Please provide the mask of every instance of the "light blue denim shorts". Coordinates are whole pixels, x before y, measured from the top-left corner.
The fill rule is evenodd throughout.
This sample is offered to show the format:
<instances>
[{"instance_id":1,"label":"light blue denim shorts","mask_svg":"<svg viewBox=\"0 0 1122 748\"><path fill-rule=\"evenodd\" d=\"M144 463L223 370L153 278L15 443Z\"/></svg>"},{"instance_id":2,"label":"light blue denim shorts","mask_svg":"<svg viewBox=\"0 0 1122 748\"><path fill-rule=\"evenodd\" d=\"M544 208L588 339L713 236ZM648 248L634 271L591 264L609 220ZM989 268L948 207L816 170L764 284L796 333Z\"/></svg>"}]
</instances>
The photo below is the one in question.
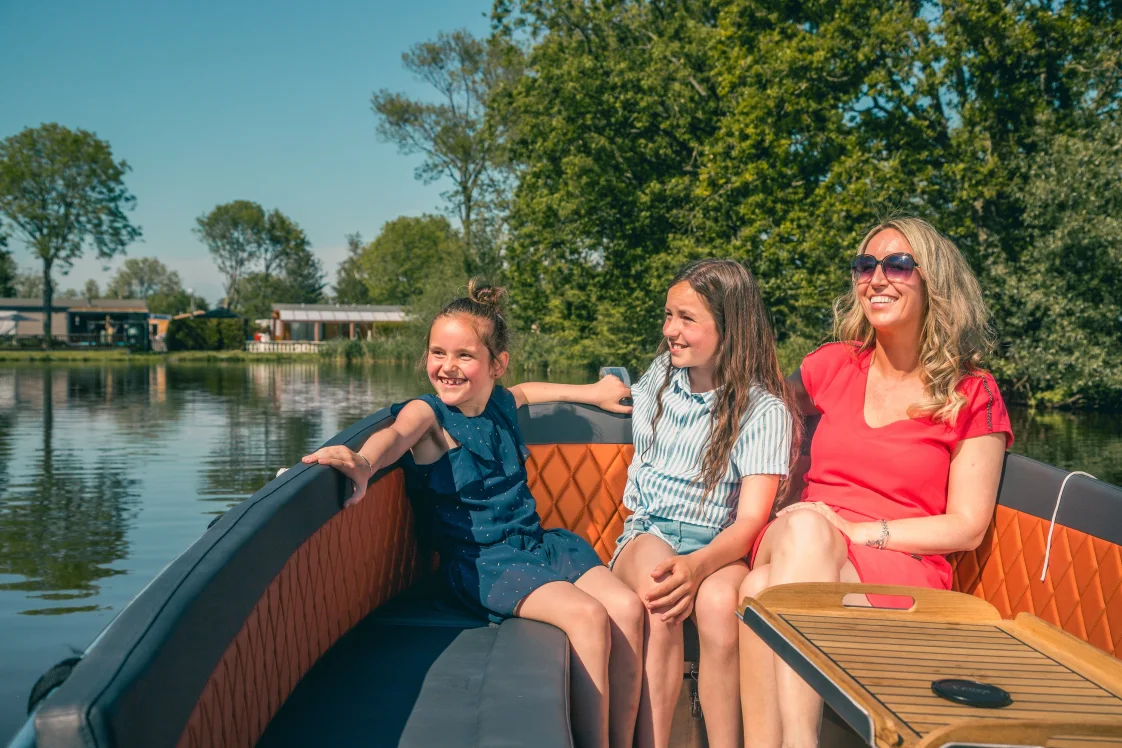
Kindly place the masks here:
<instances>
[{"instance_id":1,"label":"light blue denim shorts","mask_svg":"<svg viewBox=\"0 0 1122 748\"><path fill-rule=\"evenodd\" d=\"M654 516L633 514L625 521L622 534L617 540L615 550L609 564L610 569L627 543L642 534L650 534L662 540L678 555L686 555L702 548L709 544L719 533L718 529L693 523Z\"/></svg>"}]
</instances>

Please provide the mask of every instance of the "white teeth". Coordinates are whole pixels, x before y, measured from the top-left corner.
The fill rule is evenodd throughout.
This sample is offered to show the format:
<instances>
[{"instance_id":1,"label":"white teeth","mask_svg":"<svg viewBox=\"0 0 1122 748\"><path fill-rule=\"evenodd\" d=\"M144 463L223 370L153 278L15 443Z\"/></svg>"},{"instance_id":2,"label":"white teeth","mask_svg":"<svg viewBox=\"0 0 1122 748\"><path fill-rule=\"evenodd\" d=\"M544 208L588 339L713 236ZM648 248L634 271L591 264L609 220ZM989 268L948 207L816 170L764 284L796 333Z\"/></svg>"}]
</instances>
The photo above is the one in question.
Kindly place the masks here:
<instances>
[{"instance_id":1,"label":"white teeth","mask_svg":"<svg viewBox=\"0 0 1122 748\"><path fill-rule=\"evenodd\" d=\"M897 300L893 297L883 296L875 296L870 299L870 303L891 303Z\"/></svg>"}]
</instances>

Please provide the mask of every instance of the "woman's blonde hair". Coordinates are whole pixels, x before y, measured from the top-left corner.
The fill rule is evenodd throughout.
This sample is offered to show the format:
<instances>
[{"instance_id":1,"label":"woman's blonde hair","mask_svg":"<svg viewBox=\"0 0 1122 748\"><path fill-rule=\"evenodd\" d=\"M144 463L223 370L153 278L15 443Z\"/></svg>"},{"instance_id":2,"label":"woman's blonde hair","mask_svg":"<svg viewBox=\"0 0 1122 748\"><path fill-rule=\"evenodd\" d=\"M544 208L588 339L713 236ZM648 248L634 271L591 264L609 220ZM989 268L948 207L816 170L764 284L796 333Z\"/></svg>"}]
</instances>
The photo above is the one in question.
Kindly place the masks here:
<instances>
[{"instance_id":1,"label":"woman's blonde hair","mask_svg":"<svg viewBox=\"0 0 1122 748\"><path fill-rule=\"evenodd\" d=\"M953 424L966 399L957 390L959 383L979 369L983 358L993 347L993 335L988 312L977 280L957 246L923 219L902 217L885 221L871 229L861 241L857 254L863 254L874 236L885 230L894 229L904 236L916 261L926 292L919 355L925 399L909 408L909 417L928 416L935 420ZM841 341L859 341L861 353L874 347L876 337L875 330L866 318L853 282L849 291L834 303L834 338Z\"/></svg>"}]
</instances>

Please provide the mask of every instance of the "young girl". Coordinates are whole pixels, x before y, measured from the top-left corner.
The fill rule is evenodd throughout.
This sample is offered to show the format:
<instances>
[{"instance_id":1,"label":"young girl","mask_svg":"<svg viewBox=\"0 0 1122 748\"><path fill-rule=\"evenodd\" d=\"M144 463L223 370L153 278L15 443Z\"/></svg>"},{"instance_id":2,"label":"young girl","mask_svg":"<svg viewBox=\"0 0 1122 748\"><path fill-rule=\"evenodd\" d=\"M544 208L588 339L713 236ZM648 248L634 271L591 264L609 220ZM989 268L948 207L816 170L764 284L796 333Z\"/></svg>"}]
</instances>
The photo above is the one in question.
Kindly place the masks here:
<instances>
[{"instance_id":1,"label":"young girl","mask_svg":"<svg viewBox=\"0 0 1122 748\"><path fill-rule=\"evenodd\" d=\"M769 516L780 483L797 449L790 395L779 367L773 338L755 280L745 266L730 260L702 260L683 268L673 280L667 295L661 352L634 389L634 452L623 501L631 511L611 562L614 574L638 593L648 609L643 681L637 734L640 746L667 746L683 674L683 620L693 612L700 639L699 689L710 747L738 746L741 733L736 606L738 588L749 570L743 560Z\"/></svg>"},{"instance_id":2,"label":"young girl","mask_svg":"<svg viewBox=\"0 0 1122 748\"><path fill-rule=\"evenodd\" d=\"M448 303L431 324L426 342L425 368L436 395L426 395L394 406L395 423L370 437L357 453L341 446L323 448L302 460L334 466L356 482L356 492L347 504L360 501L373 474L401 459L420 524L425 525L440 554L442 576L461 602L494 620L515 616L551 623L567 633L572 653L571 688L574 737L582 747L631 745L638 705L644 610L636 595L607 570L588 543L568 530L543 530L528 486L516 409L524 404L551 401L583 402L621 413L631 410L618 402L630 392L619 380L609 376L596 384L580 386L528 383L506 389L497 383L509 364L509 331L501 305L505 290L471 282L467 296Z\"/></svg>"}]
</instances>

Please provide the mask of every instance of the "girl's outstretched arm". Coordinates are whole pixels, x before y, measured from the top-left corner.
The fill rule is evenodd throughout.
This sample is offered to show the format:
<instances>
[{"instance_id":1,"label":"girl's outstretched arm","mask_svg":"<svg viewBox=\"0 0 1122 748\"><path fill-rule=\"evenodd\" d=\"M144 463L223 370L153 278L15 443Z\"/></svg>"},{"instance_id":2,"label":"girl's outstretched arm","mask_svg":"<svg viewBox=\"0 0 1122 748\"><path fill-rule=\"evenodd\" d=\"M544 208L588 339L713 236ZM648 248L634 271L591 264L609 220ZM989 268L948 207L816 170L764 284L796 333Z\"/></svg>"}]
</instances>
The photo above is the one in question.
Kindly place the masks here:
<instances>
[{"instance_id":1,"label":"girl's outstretched arm","mask_svg":"<svg viewBox=\"0 0 1122 748\"><path fill-rule=\"evenodd\" d=\"M615 376L609 375L594 384L584 385L572 385L543 382L528 382L511 387L510 392L514 397L517 406L547 402L573 402L594 405L611 412L630 413L633 408L629 405L620 405L620 400L631 396L630 389Z\"/></svg>"},{"instance_id":2,"label":"girl's outstretched arm","mask_svg":"<svg viewBox=\"0 0 1122 748\"><path fill-rule=\"evenodd\" d=\"M356 491L346 502L346 506L356 503L364 497L369 481L378 470L393 464L428 432L437 426L436 416L431 407L422 400L414 400L405 405L392 425L371 435L357 452L341 445L325 447L302 458L302 462L328 465L339 470L354 482Z\"/></svg>"}]
</instances>

